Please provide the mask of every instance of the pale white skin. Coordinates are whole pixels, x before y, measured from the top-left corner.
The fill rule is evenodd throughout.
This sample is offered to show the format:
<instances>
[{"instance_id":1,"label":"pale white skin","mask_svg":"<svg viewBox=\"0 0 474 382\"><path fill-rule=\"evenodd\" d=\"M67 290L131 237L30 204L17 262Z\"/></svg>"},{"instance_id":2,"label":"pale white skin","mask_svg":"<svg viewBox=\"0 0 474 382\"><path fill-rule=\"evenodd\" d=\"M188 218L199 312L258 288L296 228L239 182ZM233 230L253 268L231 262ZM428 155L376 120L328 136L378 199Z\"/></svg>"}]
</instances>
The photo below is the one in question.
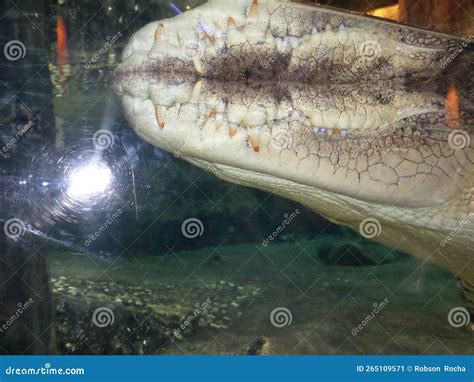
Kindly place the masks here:
<instances>
[{"instance_id":1,"label":"pale white skin","mask_svg":"<svg viewBox=\"0 0 474 382\"><path fill-rule=\"evenodd\" d=\"M130 123L143 139L231 182L268 191L302 203L332 221L369 234L371 221L378 225L374 240L447 269L463 280L467 299L474 300L474 202L472 99L456 89L440 90L440 86L427 84L410 87L402 79L408 74L414 79L441 76L441 64L462 41L451 37L323 9L273 1L215 0L171 19L149 24L133 35L123 54L123 62L116 71L115 87Z\"/></svg>"}]
</instances>

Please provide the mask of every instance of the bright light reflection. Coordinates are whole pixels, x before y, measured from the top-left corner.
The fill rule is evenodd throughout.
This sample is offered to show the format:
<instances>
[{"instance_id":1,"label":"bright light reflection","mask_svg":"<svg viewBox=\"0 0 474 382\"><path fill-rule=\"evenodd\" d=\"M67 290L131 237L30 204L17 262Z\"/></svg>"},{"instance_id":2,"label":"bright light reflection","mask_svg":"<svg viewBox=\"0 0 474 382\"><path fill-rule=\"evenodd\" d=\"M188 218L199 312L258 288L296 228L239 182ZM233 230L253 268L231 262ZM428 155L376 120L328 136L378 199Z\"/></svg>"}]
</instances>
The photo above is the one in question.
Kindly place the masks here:
<instances>
[{"instance_id":1,"label":"bright light reflection","mask_svg":"<svg viewBox=\"0 0 474 382\"><path fill-rule=\"evenodd\" d=\"M102 162L92 162L81 166L71 172L68 185L67 194L74 199L81 199L97 197L104 193L107 189L112 179L112 174L110 168Z\"/></svg>"}]
</instances>

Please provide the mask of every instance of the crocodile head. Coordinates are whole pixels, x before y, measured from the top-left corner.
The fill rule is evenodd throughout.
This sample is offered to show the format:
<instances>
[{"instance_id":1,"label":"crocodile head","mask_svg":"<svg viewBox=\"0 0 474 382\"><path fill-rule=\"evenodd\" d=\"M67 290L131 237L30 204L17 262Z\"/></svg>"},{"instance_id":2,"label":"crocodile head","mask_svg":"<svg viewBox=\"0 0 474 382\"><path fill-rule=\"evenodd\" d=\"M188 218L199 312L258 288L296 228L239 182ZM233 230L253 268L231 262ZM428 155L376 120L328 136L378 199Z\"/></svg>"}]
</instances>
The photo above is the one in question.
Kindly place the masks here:
<instances>
[{"instance_id":1,"label":"crocodile head","mask_svg":"<svg viewBox=\"0 0 474 382\"><path fill-rule=\"evenodd\" d=\"M147 141L229 181L265 190L300 202L333 221L349 226L382 243L441 265L474 284L474 257L472 253L474 223L473 170L474 153L471 141L473 130L472 83L460 82L455 74L466 68L453 59L469 45L462 39L321 7L312 7L266 0L216 0L173 18L149 24L134 34L123 53L123 62L115 72L115 90L121 98L127 117L138 134ZM461 223L462 229L450 234Z\"/></svg>"}]
</instances>

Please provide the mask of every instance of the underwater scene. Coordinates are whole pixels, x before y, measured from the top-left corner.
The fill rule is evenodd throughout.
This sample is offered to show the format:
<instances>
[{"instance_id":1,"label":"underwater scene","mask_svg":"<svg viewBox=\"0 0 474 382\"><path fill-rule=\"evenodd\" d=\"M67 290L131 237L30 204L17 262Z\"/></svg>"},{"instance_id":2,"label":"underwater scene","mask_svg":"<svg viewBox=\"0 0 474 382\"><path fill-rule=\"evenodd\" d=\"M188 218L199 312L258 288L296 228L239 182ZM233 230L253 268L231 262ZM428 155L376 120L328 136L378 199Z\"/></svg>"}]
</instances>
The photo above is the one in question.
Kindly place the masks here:
<instances>
[{"instance_id":1,"label":"underwater scene","mask_svg":"<svg viewBox=\"0 0 474 382\"><path fill-rule=\"evenodd\" d=\"M474 94L473 5L472 1L338 0L287 2L272 0L174 0L4 0L0 9L0 354L117 355L381 355L415 354L474 355Z\"/></svg>"}]
</instances>

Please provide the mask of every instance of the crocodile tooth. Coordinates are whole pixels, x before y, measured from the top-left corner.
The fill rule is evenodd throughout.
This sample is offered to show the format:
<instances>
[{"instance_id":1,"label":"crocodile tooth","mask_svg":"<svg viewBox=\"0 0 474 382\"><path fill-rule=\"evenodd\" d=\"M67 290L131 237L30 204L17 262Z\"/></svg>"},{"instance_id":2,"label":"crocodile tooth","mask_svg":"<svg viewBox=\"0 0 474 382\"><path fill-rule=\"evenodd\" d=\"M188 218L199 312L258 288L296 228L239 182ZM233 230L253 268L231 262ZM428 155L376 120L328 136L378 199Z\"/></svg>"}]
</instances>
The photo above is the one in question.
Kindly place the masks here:
<instances>
[{"instance_id":1,"label":"crocodile tooth","mask_svg":"<svg viewBox=\"0 0 474 382\"><path fill-rule=\"evenodd\" d=\"M195 56L193 59L194 67L198 75L202 75L203 74L203 70L201 62L199 57Z\"/></svg>"},{"instance_id":2,"label":"crocodile tooth","mask_svg":"<svg viewBox=\"0 0 474 382\"><path fill-rule=\"evenodd\" d=\"M351 120L348 114L349 113L343 112L340 116L338 125L341 129L345 130L349 128L351 124Z\"/></svg>"},{"instance_id":3,"label":"crocodile tooth","mask_svg":"<svg viewBox=\"0 0 474 382\"><path fill-rule=\"evenodd\" d=\"M191 103L199 103L200 96L202 89L202 80L199 80L194 87L193 92L189 101Z\"/></svg>"},{"instance_id":4,"label":"crocodile tooth","mask_svg":"<svg viewBox=\"0 0 474 382\"><path fill-rule=\"evenodd\" d=\"M161 129L163 129L165 125L165 123L163 115L162 107L160 106L156 106L155 109L155 113L158 124Z\"/></svg>"},{"instance_id":5,"label":"crocodile tooth","mask_svg":"<svg viewBox=\"0 0 474 382\"><path fill-rule=\"evenodd\" d=\"M237 45L246 43L247 40L245 35L238 29L234 18L229 16L228 20L227 41L227 46Z\"/></svg>"},{"instance_id":6,"label":"crocodile tooth","mask_svg":"<svg viewBox=\"0 0 474 382\"><path fill-rule=\"evenodd\" d=\"M160 23L155 32L155 41L160 41L162 36L162 33L164 28L164 24L162 23Z\"/></svg>"},{"instance_id":7,"label":"crocodile tooth","mask_svg":"<svg viewBox=\"0 0 474 382\"><path fill-rule=\"evenodd\" d=\"M216 111L208 111L207 113L206 111L205 118L205 123L207 123L211 118L216 119L216 115L217 115Z\"/></svg>"},{"instance_id":8,"label":"crocodile tooth","mask_svg":"<svg viewBox=\"0 0 474 382\"><path fill-rule=\"evenodd\" d=\"M237 28L235 20L232 16L229 16L228 19L228 29L235 28Z\"/></svg>"},{"instance_id":9,"label":"crocodile tooth","mask_svg":"<svg viewBox=\"0 0 474 382\"><path fill-rule=\"evenodd\" d=\"M234 103L228 105L227 112L227 118L229 122L234 124L237 125L241 124L248 112L248 111L245 106L241 105L233 104Z\"/></svg>"},{"instance_id":10,"label":"crocodile tooth","mask_svg":"<svg viewBox=\"0 0 474 382\"><path fill-rule=\"evenodd\" d=\"M257 132L250 132L249 137L249 141L254 151L258 153L260 150L261 140L261 136L257 129Z\"/></svg>"},{"instance_id":11,"label":"crocodile tooth","mask_svg":"<svg viewBox=\"0 0 474 382\"><path fill-rule=\"evenodd\" d=\"M229 135L231 138L235 136L237 132L237 125L232 123L230 124L229 125Z\"/></svg>"},{"instance_id":12,"label":"crocodile tooth","mask_svg":"<svg viewBox=\"0 0 474 382\"><path fill-rule=\"evenodd\" d=\"M337 124L339 120L339 119L335 112L331 110L329 110L322 113L322 114L324 125L325 127L329 129L334 128Z\"/></svg>"},{"instance_id":13,"label":"crocodile tooth","mask_svg":"<svg viewBox=\"0 0 474 382\"><path fill-rule=\"evenodd\" d=\"M258 0L253 0L253 1L249 9L248 18L250 19L254 19L258 18L259 13Z\"/></svg>"}]
</instances>

